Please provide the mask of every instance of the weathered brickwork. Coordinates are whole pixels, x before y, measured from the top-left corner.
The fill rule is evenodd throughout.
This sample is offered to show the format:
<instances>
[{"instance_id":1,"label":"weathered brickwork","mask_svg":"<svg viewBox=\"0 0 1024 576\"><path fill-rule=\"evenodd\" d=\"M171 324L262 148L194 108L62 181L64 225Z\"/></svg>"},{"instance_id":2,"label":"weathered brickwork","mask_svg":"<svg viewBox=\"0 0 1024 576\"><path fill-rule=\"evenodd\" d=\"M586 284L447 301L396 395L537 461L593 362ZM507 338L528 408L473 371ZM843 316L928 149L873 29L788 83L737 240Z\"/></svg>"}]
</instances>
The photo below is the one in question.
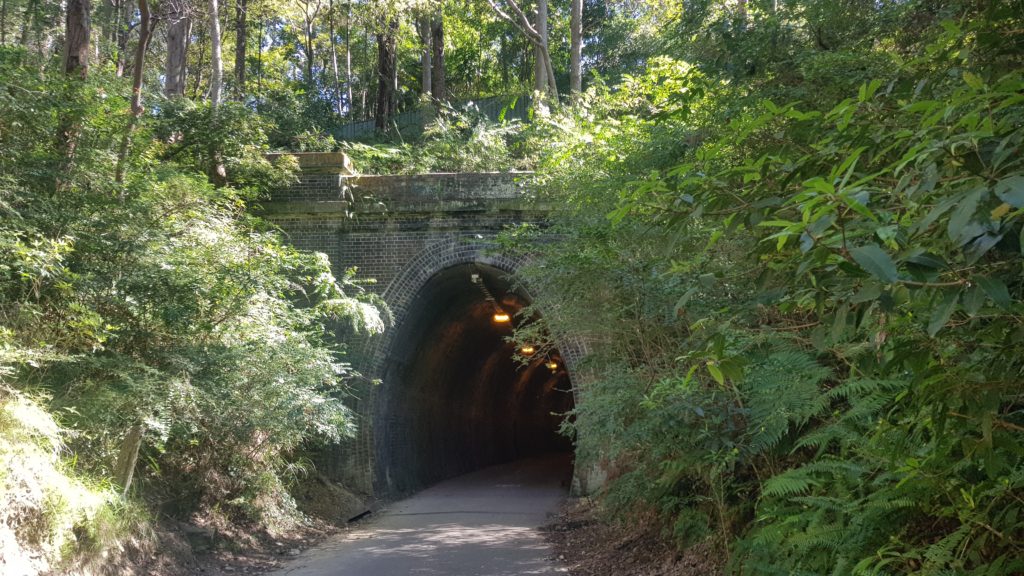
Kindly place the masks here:
<instances>
[{"instance_id":1,"label":"weathered brickwork","mask_svg":"<svg viewBox=\"0 0 1024 576\"><path fill-rule=\"evenodd\" d=\"M433 276L458 264L483 263L513 275L521 263L494 250L494 235L509 225L525 222L543 223L546 210L529 201L528 174L431 174L412 176L349 176L313 173L304 175L298 184L275 194L257 210L281 228L290 243L301 249L326 253L338 275L355 266L361 277L377 280L371 288L389 304L396 327L401 325L410 303ZM318 464L326 475L372 495L375 453L388 448L375 443L373 423L379 403L374 398L383 392L369 380L380 378L397 330L393 328L378 337L350 342L351 359L367 380L356 384L348 403L357 418L358 437L328 452ZM583 349L578 343L566 342L560 348L571 377ZM343 187L353 187L354 203L344 202Z\"/></svg>"}]
</instances>

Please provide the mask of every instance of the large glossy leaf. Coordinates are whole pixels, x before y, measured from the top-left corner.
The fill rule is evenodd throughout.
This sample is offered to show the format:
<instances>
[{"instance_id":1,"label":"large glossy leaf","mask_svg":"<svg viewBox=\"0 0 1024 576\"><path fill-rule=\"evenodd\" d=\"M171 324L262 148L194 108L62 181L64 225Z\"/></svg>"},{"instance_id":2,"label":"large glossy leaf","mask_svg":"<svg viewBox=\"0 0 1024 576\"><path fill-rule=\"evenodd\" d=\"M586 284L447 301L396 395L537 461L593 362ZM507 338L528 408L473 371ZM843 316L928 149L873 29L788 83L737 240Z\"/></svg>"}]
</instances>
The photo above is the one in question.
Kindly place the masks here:
<instances>
[{"instance_id":1,"label":"large glossy leaf","mask_svg":"<svg viewBox=\"0 0 1024 576\"><path fill-rule=\"evenodd\" d=\"M956 309L959 297L959 290L949 290L944 294L942 299L933 310L927 329L929 336L933 337L946 325Z\"/></svg>"},{"instance_id":2,"label":"large glossy leaf","mask_svg":"<svg viewBox=\"0 0 1024 576\"><path fill-rule=\"evenodd\" d=\"M869 244L864 246L856 247L850 250L851 255L858 265L870 274L883 281L889 283L895 282L898 278L898 273L896 265L892 258L882 248L875 244Z\"/></svg>"},{"instance_id":3,"label":"large glossy leaf","mask_svg":"<svg viewBox=\"0 0 1024 576\"><path fill-rule=\"evenodd\" d=\"M1024 207L1024 176L1020 175L1013 175L998 182L995 187L995 194L1002 200L1015 208L1020 208Z\"/></svg>"},{"instance_id":4,"label":"large glossy leaf","mask_svg":"<svg viewBox=\"0 0 1024 576\"><path fill-rule=\"evenodd\" d=\"M998 306L1005 309L1009 307L1011 303L1011 298L1007 287L1003 282L995 278L981 276L974 279L975 281L993 301Z\"/></svg>"}]
</instances>

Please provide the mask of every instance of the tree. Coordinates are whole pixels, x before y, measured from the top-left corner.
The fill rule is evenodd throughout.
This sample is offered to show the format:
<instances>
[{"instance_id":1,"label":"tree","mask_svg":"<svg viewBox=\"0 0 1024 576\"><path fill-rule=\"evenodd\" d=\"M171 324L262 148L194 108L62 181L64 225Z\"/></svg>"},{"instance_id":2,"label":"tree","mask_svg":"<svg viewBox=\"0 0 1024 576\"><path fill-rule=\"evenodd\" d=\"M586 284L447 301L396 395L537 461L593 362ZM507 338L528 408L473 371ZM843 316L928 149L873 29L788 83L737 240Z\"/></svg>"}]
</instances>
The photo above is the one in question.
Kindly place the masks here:
<instances>
[{"instance_id":1,"label":"tree","mask_svg":"<svg viewBox=\"0 0 1024 576\"><path fill-rule=\"evenodd\" d=\"M343 104L341 96L339 67L338 65L337 42L335 23L335 7L334 0L329 0L328 15L328 22L331 51L331 66L333 77L333 90L334 108L337 114L341 115L343 111Z\"/></svg>"},{"instance_id":2,"label":"tree","mask_svg":"<svg viewBox=\"0 0 1024 576\"><path fill-rule=\"evenodd\" d=\"M437 11L430 21L430 43L432 51L432 75L431 94L435 100L442 101L447 99L444 40L444 18L442 8L438 7Z\"/></svg>"},{"instance_id":3,"label":"tree","mask_svg":"<svg viewBox=\"0 0 1024 576\"><path fill-rule=\"evenodd\" d=\"M433 56L432 43L432 23L429 16L423 15L417 22L417 28L420 38L422 46L421 61L421 94L426 95L432 95L432 72L433 67L432 60Z\"/></svg>"},{"instance_id":4,"label":"tree","mask_svg":"<svg viewBox=\"0 0 1024 576\"><path fill-rule=\"evenodd\" d=\"M346 18L345 49L346 71L346 98L349 109L349 114L352 114L354 106L352 87L353 80L351 46L352 20L352 2L350 0L346 3L347 11Z\"/></svg>"},{"instance_id":5,"label":"tree","mask_svg":"<svg viewBox=\"0 0 1024 576\"><path fill-rule=\"evenodd\" d=\"M218 0L209 0L211 48L211 72L209 96L211 121L217 123L217 113L221 98L223 75L223 68L221 44ZM219 186L225 185L227 181L226 169L219 149L215 144L211 151L212 167L210 178L213 183Z\"/></svg>"},{"instance_id":6,"label":"tree","mask_svg":"<svg viewBox=\"0 0 1024 576\"><path fill-rule=\"evenodd\" d=\"M299 0L303 8L302 12L303 16L303 41L302 46L304 58L304 80L311 89L315 87L314 69L316 32L315 23L322 8L322 4L321 0Z\"/></svg>"},{"instance_id":7,"label":"tree","mask_svg":"<svg viewBox=\"0 0 1024 576\"><path fill-rule=\"evenodd\" d=\"M90 27L91 5L90 0L69 0L66 11L65 43L63 58L63 68L65 73L69 75L77 75L84 79L88 74L90 46Z\"/></svg>"},{"instance_id":8,"label":"tree","mask_svg":"<svg viewBox=\"0 0 1024 576\"><path fill-rule=\"evenodd\" d=\"M165 78L164 93L169 98L184 96L187 71L187 53L188 41L191 31L191 20L189 14L188 0L170 0L168 14L168 28L166 38L166 57L164 74Z\"/></svg>"},{"instance_id":9,"label":"tree","mask_svg":"<svg viewBox=\"0 0 1024 576\"><path fill-rule=\"evenodd\" d=\"M386 131L396 110L397 74L397 36L399 29L399 23L397 14L385 13L382 28L377 34L377 94L375 110L375 126L378 131Z\"/></svg>"},{"instance_id":10,"label":"tree","mask_svg":"<svg viewBox=\"0 0 1024 576\"><path fill-rule=\"evenodd\" d=\"M235 57L234 66L235 86L236 94L239 99L243 99L245 94L247 37L248 31L247 25L248 13L248 0L236 0L235 41Z\"/></svg>"},{"instance_id":11,"label":"tree","mask_svg":"<svg viewBox=\"0 0 1024 576\"><path fill-rule=\"evenodd\" d=\"M534 28L539 38L534 45L535 57L534 77L535 81L535 90L540 93L544 93L547 88L547 78L548 72L551 68L550 56L547 51L548 49L548 4L547 0L537 0L537 5L535 11L535 17Z\"/></svg>"},{"instance_id":12,"label":"tree","mask_svg":"<svg viewBox=\"0 0 1024 576\"><path fill-rule=\"evenodd\" d=\"M8 4L7 0L0 0L0 46L6 43Z\"/></svg>"},{"instance_id":13,"label":"tree","mask_svg":"<svg viewBox=\"0 0 1024 576\"><path fill-rule=\"evenodd\" d=\"M535 85L537 90L553 101L557 102L558 93L550 56L548 45L547 23L548 19L547 0L538 0L535 23L531 24L528 17L515 0L488 0L489 4L498 16L511 24L524 34L534 48L535 52ZM507 6L511 14L502 8L502 4Z\"/></svg>"},{"instance_id":14,"label":"tree","mask_svg":"<svg viewBox=\"0 0 1024 576\"><path fill-rule=\"evenodd\" d=\"M62 61L62 69L65 75L72 79L67 96L68 101L75 101L82 82L88 76L91 29L90 24L91 6L89 0L69 0L65 17L65 43ZM76 149L80 131L80 119L75 112L61 110L57 139L57 147L60 152L60 165L55 185L56 191L62 192L69 183L68 177L74 165Z\"/></svg>"},{"instance_id":15,"label":"tree","mask_svg":"<svg viewBox=\"0 0 1024 576\"><path fill-rule=\"evenodd\" d=\"M570 94L574 96L581 92L582 84L582 54L583 0L570 0L570 87L569 85Z\"/></svg>"},{"instance_id":16,"label":"tree","mask_svg":"<svg viewBox=\"0 0 1024 576\"><path fill-rule=\"evenodd\" d=\"M139 39L136 50L133 68L132 94L131 98L129 123L122 140L115 170L115 181L119 183L123 181L125 165L131 144L132 135L144 110L142 103L142 92L146 54L152 34L153 22L148 0L137 0L140 14ZM131 480L131 471L128 470L122 484L126 489ZM133 450L137 457L138 448ZM131 467L134 469L134 460Z\"/></svg>"}]
</instances>

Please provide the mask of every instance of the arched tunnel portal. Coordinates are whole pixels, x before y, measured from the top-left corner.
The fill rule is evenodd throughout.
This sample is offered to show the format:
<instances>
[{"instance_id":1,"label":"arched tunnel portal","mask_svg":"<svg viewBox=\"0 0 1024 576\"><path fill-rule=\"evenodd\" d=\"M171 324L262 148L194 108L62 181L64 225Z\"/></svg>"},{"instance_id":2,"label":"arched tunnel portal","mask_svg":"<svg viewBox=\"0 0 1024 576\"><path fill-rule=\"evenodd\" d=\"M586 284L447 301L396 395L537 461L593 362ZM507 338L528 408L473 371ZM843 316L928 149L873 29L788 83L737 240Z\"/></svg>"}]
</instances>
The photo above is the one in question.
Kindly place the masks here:
<instances>
[{"instance_id":1,"label":"arched tunnel portal","mask_svg":"<svg viewBox=\"0 0 1024 576\"><path fill-rule=\"evenodd\" d=\"M562 419L574 406L569 373L559 351L538 351L528 357L510 341L514 323L526 321L516 314L530 303L527 295L515 289L506 270L475 261L451 265L430 276L408 301L377 371L383 381L376 394L374 411L375 493L401 495L450 477L495 464L553 452L564 453L564 468L552 472L570 478L571 441L558 432ZM512 316L509 322L495 321L495 312L501 310Z\"/></svg>"}]
</instances>

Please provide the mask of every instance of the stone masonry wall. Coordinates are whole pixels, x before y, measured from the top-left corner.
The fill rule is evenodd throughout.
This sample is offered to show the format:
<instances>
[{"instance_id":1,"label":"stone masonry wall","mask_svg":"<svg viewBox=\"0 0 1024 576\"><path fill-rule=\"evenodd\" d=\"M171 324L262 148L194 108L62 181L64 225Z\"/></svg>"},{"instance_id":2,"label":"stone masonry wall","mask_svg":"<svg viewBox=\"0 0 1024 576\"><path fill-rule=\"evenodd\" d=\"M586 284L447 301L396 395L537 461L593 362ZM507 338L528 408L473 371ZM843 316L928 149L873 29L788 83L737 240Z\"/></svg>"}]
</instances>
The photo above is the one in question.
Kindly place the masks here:
<instances>
[{"instance_id":1,"label":"stone masonry wall","mask_svg":"<svg viewBox=\"0 0 1024 576\"><path fill-rule=\"evenodd\" d=\"M303 174L298 183L273 195L254 210L281 228L289 242L300 249L326 253L337 276L352 267L358 268L358 277L376 279L370 289L385 298L400 324L406 305L433 274L458 263L485 262L512 273L518 264L491 251L493 237L506 226L523 222L543 223L545 208L529 201L528 173L429 174L409 176L350 176L313 171ZM347 403L357 417L358 437L324 453L316 464L329 477L372 496L375 451L373 426L376 386L371 383L390 347L390 333L367 340L349 340L350 360L367 378L355 384ZM567 343L562 351L568 367L574 365L581 348ZM355 202L345 201L344 187L350 187Z\"/></svg>"}]
</instances>

